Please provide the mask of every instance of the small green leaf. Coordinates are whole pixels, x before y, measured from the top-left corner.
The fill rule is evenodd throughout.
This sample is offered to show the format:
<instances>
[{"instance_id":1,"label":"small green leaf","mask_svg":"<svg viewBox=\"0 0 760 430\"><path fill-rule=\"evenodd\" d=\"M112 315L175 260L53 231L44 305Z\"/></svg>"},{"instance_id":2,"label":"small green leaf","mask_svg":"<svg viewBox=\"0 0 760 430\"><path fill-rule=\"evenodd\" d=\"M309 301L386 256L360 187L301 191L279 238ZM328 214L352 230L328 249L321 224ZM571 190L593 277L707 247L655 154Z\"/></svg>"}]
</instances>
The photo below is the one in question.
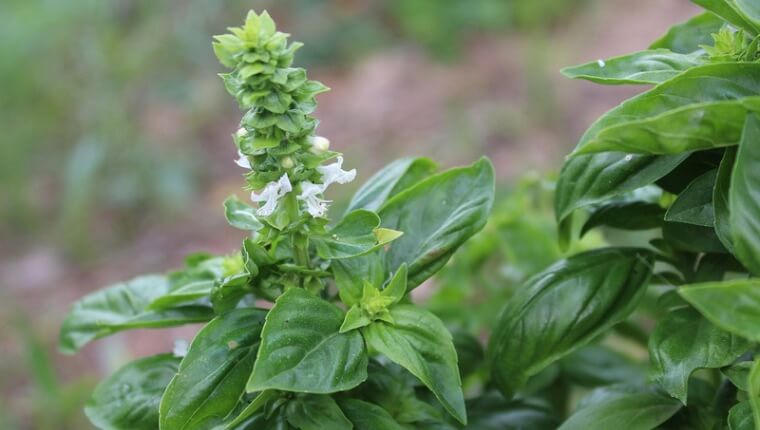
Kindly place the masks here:
<instances>
[{"instance_id":1,"label":"small green leaf","mask_svg":"<svg viewBox=\"0 0 760 430\"><path fill-rule=\"evenodd\" d=\"M748 391L749 373L753 365L753 361L740 361L721 370L726 376L739 390Z\"/></svg>"},{"instance_id":2,"label":"small green leaf","mask_svg":"<svg viewBox=\"0 0 760 430\"><path fill-rule=\"evenodd\" d=\"M760 143L760 115L751 115L747 120L743 133L742 141L738 149L729 192L730 216L730 221L735 253L738 259L755 275L760 275Z\"/></svg>"},{"instance_id":3,"label":"small green leaf","mask_svg":"<svg viewBox=\"0 0 760 430\"><path fill-rule=\"evenodd\" d=\"M407 293L407 276L408 272L406 263L402 263L386 287L382 290L381 295L390 299L391 299L391 304L399 303Z\"/></svg>"},{"instance_id":4,"label":"small green leaf","mask_svg":"<svg viewBox=\"0 0 760 430\"><path fill-rule=\"evenodd\" d=\"M684 191L680 193L675 201L670 207L665 215L665 220L669 222L676 222L706 227L712 227L715 222L715 218L713 206L713 192L716 180L717 170L712 170L700 176L690 183Z\"/></svg>"},{"instance_id":5,"label":"small green leaf","mask_svg":"<svg viewBox=\"0 0 760 430\"><path fill-rule=\"evenodd\" d=\"M430 389L449 413L461 423L466 424L466 415L460 377L457 365L457 357L451 336L441 321L431 313L420 308L410 305L396 305L389 310L394 321L393 325L380 321L361 329L369 348L377 351L408 370Z\"/></svg>"},{"instance_id":6,"label":"small green leaf","mask_svg":"<svg viewBox=\"0 0 760 430\"><path fill-rule=\"evenodd\" d=\"M760 360L756 359L750 371L748 379L748 389L747 394L751 407L756 427L760 424Z\"/></svg>"},{"instance_id":7,"label":"small green leaf","mask_svg":"<svg viewBox=\"0 0 760 430\"><path fill-rule=\"evenodd\" d=\"M679 288L680 295L691 304L704 316L714 324L723 329L754 341L760 341L760 313L756 310L760 309L760 279L740 279L720 282L711 282L688 285Z\"/></svg>"},{"instance_id":8,"label":"small green leaf","mask_svg":"<svg viewBox=\"0 0 760 430\"><path fill-rule=\"evenodd\" d=\"M336 306L302 289L292 288L279 297L267 316L262 333L262 340L253 371L246 388L248 392L262 391L269 389L310 393L329 393L348 390L356 386L367 378L367 353L361 336L357 331L341 334L339 330L344 318L343 312Z\"/></svg>"},{"instance_id":9,"label":"small green leaf","mask_svg":"<svg viewBox=\"0 0 760 430\"><path fill-rule=\"evenodd\" d=\"M613 228L625 230L643 230L656 228L662 225L665 210L659 204L640 201L625 201L606 204L594 210L583 226L581 232L581 236L597 226L607 226Z\"/></svg>"},{"instance_id":10,"label":"small green leaf","mask_svg":"<svg viewBox=\"0 0 760 430\"><path fill-rule=\"evenodd\" d=\"M736 148L727 148L719 167L713 192L713 204L715 220L714 223L714 231L725 248L732 253L734 252L730 218L730 206L731 178L736 156Z\"/></svg>"},{"instance_id":11,"label":"small green leaf","mask_svg":"<svg viewBox=\"0 0 760 430\"><path fill-rule=\"evenodd\" d=\"M209 296L214 286L215 280L195 280L182 285L166 294L159 297L154 300L148 305L147 309L154 310L168 309L174 306Z\"/></svg>"},{"instance_id":12,"label":"small green leaf","mask_svg":"<svg viewBox=\"0 0 760 430\"><path fill-rule=\"evenodd\" d=\"M564 68L561 72L569 78L589 80L596 83L612 85L625 84L657 84L672 78L686 70L704 63L703 53L689 54L680 54L664 49L643 51L604 60L599 60L576 66Z\"/></svg>"},{"instance_id":13,"label":"small green leaf","mask_svg":"<svg viewBox=\"0 0 760 430\"><path fill-rule=\"evenodd\" d=\"M169 282L165 276L147 275L94 292L77 301L64 321L60 335L60 348L62 352L70 354L75 352L90 341L125 330L139 328L161 328L208 321L214 317L212 309L206 306L188 305L157 311L148 310L148 306L160 297L169 293Z\"/></svg>"},{"instance_id":14,"label":"small green leaf","mask_svg":"<svg viewBox=\"0 0 760 430\"><path fill-rule=\"evenodd\" d=\"M686 405L689 379L692 373L698 369L708 369L719 368L730 364L750 348L750 343L744 339L720 329L705 319L696 311L690 308L679 308L667 314L665 318L659 321L649 340L649 349L653 372L653 378L672 396L678 398Z\"/></svg>"},{"instance_id":15,"label":"small green leaf","mask_svg":"<svg viewBox=\"0 0 760 430\"><path fill-rule=\"evenodd\" d=\"M371 324L373 320L370 317L359 305L353 305L348 311L342 324L339 330L340 333L345 333Z\"/></svg>"},{"instance_id":16,"label":"small green leaf","mask_svg":"<svg viewBox=\"0 0 760 430\"><path fill-rule=\"evenodd\" d=\"M579 348L614 325L622 321L631 314L644 294L650 277L653 259L649 251L633 248L605 248L578 254L555 264L527 281L511 298L494 328L489 344L488 355L494 382L508 399L525 385L529 377L535 375L555 361Z\"/></svg>"},{"instance_id":17,"label":"small green leaf","mask_svg":"<svg viewBox=\"0 0 760 430\"><path fill-rule=\"evenodd\" d=\"M177 371L180 359L168 354L164 354L144 358L131 362L101 382L96 388L91 399L85 407L85 413L89 419L96 427L106 430L156 430L159 425L159 404L162 395L167 385Z\"/></svg>"},{"instance_id":18,"label":"small green leaf","mask_svg":"<svg viewBox=\"0 0 760 430\"><path fill-rule=\"evenodd\" d=\"M478 430L555 430L559 427L560 422L549 405L531 398L509 401L505 400L501 395L495 392L490 392L467 401L467 408L469 417L467 429Z\"/></svg>"},{"instance_id":19,"label":"small green leaf","mask_svg":"<svg viewBox=\"0 0 760 430\"><path fill-rule=\"evenodd\" d=\"M708 44L712 42L711 34L716 33L724 26L725 22L714 14L709 12L705 12L694 17L683 23L671 27L666 34L651 45L649 49L668 49L671 51L683 54L691 53L700 49L700 45Z\"/></svg>"},{"instance_id":20,"label":"small green leaf","mask_svg":"<svg viewBox=\"0 0 760 430\"><path fill-rule=\"evenodd\" d=\"M386 273L383 260L378 251L371 253L356 257L342 259L332 260L330 267L333 273L342 303L351 306L358 303L362 299L364 281L368 282L372 285L382 285L385 279Z\"/></svg>"},{"instance_id":21,"label":"small green leaf","mask_svg":"<svg viewBox=\"0 0 760 430\"><path fill-rule=\"evenodd\" d=\"M180 366L177 374L168 385L161 401L160 410L160 429L175 430L205 428L220 424L235 408L244 394L246 381L252 370L259 344L259 338L267 311L257 309L248 308L233 310L214 319L198 332Z\"/></svg>"},{"instance_id":22,"label":"small green leaf","mask_svg":"<svg viewBox=\"0 0 760 430\"><path fill-rule=\"evenodd\" d=\"M263 225L258 219L255 213L256 210L252 207L239 200L236 196L230 196L224 201L225 213L225 217L230 225L236 228L249 231L257 231L264 227Z\"/></svg>"},{"instance_id":23,"label":"small green leaf","mask_svg":"<svg viewBox=\"0 0 760 430\"><path fill-rule=\"evenodd\" d=\"M373 251L401 236L401 232L385 229L378 233L378 228L381 219L373 212L365 210L356 210L347 215L334 227L324 235L312 235L309 240L315 245L318 255L324 259L335 259L348 258L363 255Z\"/></svg>"},{"instance_id":24,"label":"small green leaf","mask_svg":"<svg viewBox=\"0 0 760 430\"><path fill-rule=\"evenodd\" d=\"M333 398L327 395L318 395L308 394L306 395L299 395L288 403L286 407L286 414L288 422L293 426L301 430L351 430L353 426Z\"/></svg>"},{"instance_id":25,"label":"small green leaf","mask_svg":"<svg viewBox=\"0 0 760 430\"><path fill-rule=\"evenodd\" d=\"M362 400L349 398L339 399L338 403L344 413L353 424L356 430L407 430L397 422L393 418L388 412L379 406Z\"/></svg>"},{"instance_id":26,"label":"small green leaf","mask_svg":"<svg viewBox=\"0 0 760 430\"><path fill-rule=\"evenodd\" d=\"M581 408L560 426L558 430L573 430L612 429L622 426L627 430L651 430L657 428L680 410L682 406L679 401L653 391L622 393L612 396L603 396L600 401Z\"/></svg>"},{"instance_id":27,"label":"small green leaf","mask_svg":"<svg viewBox=\"0 0 760 430\"><path fill-rule=\"evenodd\" d=\"M397 160L389 164L375 174L355 193L345 213L360 209L376 211L383 207L385 202L399 193L433 174L437 168L437 164L427 158L413 158L409 157Z\"/></svg>"},{"instance_id":28,"label":"small green leaf","mask_svg":"<svg viewBox=\"0 0 760 430\"><path fill-rule=\"evenodd\" d=\"M728 426L729 430L756 430L753 417L753 413L751 405L749 401L745 401L735 405L729 410L728 419Z\"/></svg>"}]
</instances>

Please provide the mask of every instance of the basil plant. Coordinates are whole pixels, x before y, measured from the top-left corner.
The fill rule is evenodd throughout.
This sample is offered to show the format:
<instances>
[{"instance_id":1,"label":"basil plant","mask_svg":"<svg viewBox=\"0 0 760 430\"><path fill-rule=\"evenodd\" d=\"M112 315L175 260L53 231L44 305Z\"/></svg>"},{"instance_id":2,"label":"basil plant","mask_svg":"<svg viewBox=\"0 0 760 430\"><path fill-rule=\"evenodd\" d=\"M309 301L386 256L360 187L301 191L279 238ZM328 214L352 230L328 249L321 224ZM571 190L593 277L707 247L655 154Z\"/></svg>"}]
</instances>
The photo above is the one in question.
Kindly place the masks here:
<instances>
[{"instance_id":1,"label":"basil plant","mask_svg":"<svg viewBox=\"0 0 760 430\"><path fill-rule=\"evenodd\" d=\"M439 172L435 163L425 158L405 158L392 163L370 178L352 198L346 212L330 223L325 195L329 187L355 180L356 170L344 170L342 155L330 150L330 140L316 135L315 96L329 88L308 78L304 69L291 66L300 43L288 43L288 35L278 31L268 13L249 13L243 26L215 38L214 50L221 63L231 71L221 75L227 90L246 112L233 137L253 206L232 196L224 204L226 218L232 226L247 232L240 251L224 256L197 254L187 257L185 267L165 275L142 276L87 295L74 305L63 325L59 344L64 352L74 353L93 340L128 329L168 327L194 323L205 323L188 347L132 361L99 384L85 410L92 423L100 429L138 430L225 429L415 429L414 421L467 422L457 356L450 332L436 316L413 303L409 293L443 267L459 246L485 225L494 196L494 171L486 158L467 166Z\"/></svg>"},{"instance_id":2,"label":"basil plant","mask_svg":"<svg viewBox=\"0 0 760 430\"><path fill-rule=\"evenodd\" d=\"M628 430L669 429L760 429L760 233L760 3L756 0L693 0L707 11L671 29L647 50L564 69L567 76L610 85L646 85L650 88L604 114L590 126L565 162L555 188L555 208L561 244L566 246L597 227L617 232L611 246L571 255L531 278L509 299L490 338L488 355L492 381L506 399L549 398L558 422L544 427L515 425L500 428L558 428L565 430L624 428ZM633 351L636 341L648 350L648 378L629 378L630 363L608 350Z\"/></svg>"}]
</instances>

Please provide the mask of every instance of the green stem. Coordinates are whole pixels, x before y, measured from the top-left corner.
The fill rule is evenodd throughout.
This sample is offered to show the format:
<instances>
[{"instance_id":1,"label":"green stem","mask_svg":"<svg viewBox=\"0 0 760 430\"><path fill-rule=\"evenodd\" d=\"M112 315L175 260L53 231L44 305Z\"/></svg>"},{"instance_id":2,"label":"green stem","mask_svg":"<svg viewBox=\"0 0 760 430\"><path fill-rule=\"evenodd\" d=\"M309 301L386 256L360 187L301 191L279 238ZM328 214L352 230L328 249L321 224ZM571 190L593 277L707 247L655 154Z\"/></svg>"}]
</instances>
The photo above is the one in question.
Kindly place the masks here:
<instances>
[{"instance_id":1,"label":"green stem","mask_svg":"<svg viewBox=\"0 0 760 430\"><path fill-rule=\"evenodd\" d=\"M310 260L308 252L308 238L302 231L298 230L292 233L292 241L294 252L294 257L296 265L309 268L310 266ZM294 190L287 194L285 202L290 220L291 223L296 222L300 217L300 212L295 190Z\"/></svg>"}]
</instances>

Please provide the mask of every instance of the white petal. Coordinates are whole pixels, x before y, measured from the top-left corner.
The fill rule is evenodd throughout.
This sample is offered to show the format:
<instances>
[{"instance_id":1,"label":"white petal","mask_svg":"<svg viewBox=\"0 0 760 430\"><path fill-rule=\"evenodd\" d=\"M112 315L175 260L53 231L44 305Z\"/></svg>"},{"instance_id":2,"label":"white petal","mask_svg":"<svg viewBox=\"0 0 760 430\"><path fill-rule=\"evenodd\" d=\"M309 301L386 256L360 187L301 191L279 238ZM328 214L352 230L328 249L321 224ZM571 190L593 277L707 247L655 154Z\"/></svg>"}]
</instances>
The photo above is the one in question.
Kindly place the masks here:
<instances>
[{"instance_id":1,"label":"white petal","mask_svg":"<svg viewBox=\"0 0 760 430\"><path fill-rule=\"evenodd\" d=\"M283 174L278 181L274 181L267 184L263 190L258 194L252 191L251 200L259 203L264 202L264 204L259 207L256 212L258 216L269 216L273 214L277 207L278 201L286 194L292 191L292 186L287 175L288 174Z\"/></svg>"},{"instance_id":2,"label":"white petal","mask_svg":"<svg viewBox=\"0 0 760 430\"><path fill-rule=\"evenodd\" d=\"M301 194L296 197L305 204L307 212L313 217L323 217L326 215L329 201L319 197L326 187L324 184L314 184L308 181L301 182Z\"/></svg>"},{"instance_id":3,"label":"white petal","mask_svg":"<svg viewBox=\"0 0 760 430\"><path fill-rule=\"evenodd\" d=\"M252 168L249 160L245 154L238 150L238 153L239 157L235 162L237 165L243 168L250 169Z\"/></svg>"},{"instance_id":4,"label":"white petal","mask_svg":"<svg viewBox=\"0 0 760 430\"><path fill-rule=\"evenodd\" d=\"M354 180L356 176L356 169L352 169L349 171L342 170L343 157L338 155L336 162L329 165L317 167L318 172L321 173L323 182L326 187L333 183L345 184Z\"/></svg>"}]
</instances>

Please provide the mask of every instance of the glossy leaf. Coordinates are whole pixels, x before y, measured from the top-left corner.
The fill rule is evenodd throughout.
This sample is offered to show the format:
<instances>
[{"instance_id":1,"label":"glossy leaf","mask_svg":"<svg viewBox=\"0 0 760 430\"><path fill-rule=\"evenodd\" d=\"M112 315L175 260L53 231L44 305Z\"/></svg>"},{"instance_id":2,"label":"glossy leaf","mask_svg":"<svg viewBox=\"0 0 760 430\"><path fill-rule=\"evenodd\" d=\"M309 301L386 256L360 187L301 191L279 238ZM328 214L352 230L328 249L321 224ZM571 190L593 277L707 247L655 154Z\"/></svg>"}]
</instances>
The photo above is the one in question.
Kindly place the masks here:
<instances>
[{"instance_id":1,"label":"glossy leaf","mask_svg":"<svg viewBox=\"0 0 760 430\"><path fill-rule=\"evenodd\" d=\"M726 376L739 390L748 391L749 373L753 365L753 361L740 361L721 370Z\"/></svg>"},{"instance_id":2,"label":"glossy leaf","mask_svg":"<svg viewBox=\"0 0 760 430\"><path fill-rule=\"evenodd\" d=\"M753 34L757 34L758 30L760 26L755 26L742 11L738 9L735 2L740 0L692 0L692 2L714 13L738 28L742 28Z\"/></svg>"},{"instance_id":3,"label":"glossy leaf","mask_svg":"<svg viewBox=\"0 0 760 430\"><path fill-rule=\"evenodd\" d=\"M287 404L286 414L288 422L293 426L301 430L351 430L353 426L333 398L327 395L316 395L309 394L305 395L299 395Z\"/></svg>"},{"instance_id":4,"label":"glossy leaf","mask_svg":"<svg viewBox=\"0 0 760 430\"><path fill-rule=\"evenodd\" d=\"M600 60L562 69L562 73L569 78L589 80L596 83L613 85L622 84L658 84L674 77L689 68L703 64L705 59L699 58L705 54L680 54L664 49L643 51L604 60Z\"/></svg>"},{"instance_id":5,"label":"glossy leaf","mask_svg":"<svg viewBox=\"0 0 760 430\"><path fill-rule=\"evenodd\" d=\"M714 14L710 12L706 12L692 18L685 22L671 27L666 34L651 45L649 49L667 49L671 51L683 54L691 53L700 49L700 45L710 45L713 41L711 34L716 33L724 26L725 22Z\"/></svg>"},{"instance_id":6,"label":"glossy leaf","mask_svg":"<svg viewBox=\"0 0 760 430\"><path fill-rule=\"evenodd\" d=\"M401 236L402 232L385 229L379 229L380 219L374 212L363 210L357 210L347 214L339 223L324 235L312 235L309 240L315 245L318 255L324 259L336 259L353 257L365 254L377 249Z\"/></svg>"},{"instance_id":7,"label":"glossy leaf","mask_svg":"<svg viewBox=\"0 0 760 430\"><path fill-rule=\"evenodd\" d=\"M175 326L191 323L208 321L215 315L210 307L195 305L182 306L159 311L151 311L146 308L150 303L169 292L169 284L165 276L149 275L136 278L124 283L116 284L88 295L76 302L64 321L60 335L60 350L65 353L73 353L92 340L125 330L139 328L155 328Z\"/></svg>"},{"instance_id":8,"label":"glossy leaf","mask_svg":"<svg viewBox=\"0 0 760 430\"><path fill-rule=\"evenodd\" d=\"M494 392L485 394L467 402L469 421L467 430L554 430L561 424L548 405L533 399L526 399L507 401L500 395Z\"/></svg>"},{"instance_id":9,"label":"glossy leaf","mask_svg":"<svg viewBox=\"0 0 760 430\"><path fill-rule=\"evenodd\" d=\"M733 241L730 218L730 196L731 178L736 156L736 152L735 148L728 148L725 152L724 156L719 167L713 192L714 224L714 229L716 234L723 245L726 249L733 253Z\"/></svg>"},{"instance_id":10,"label":"glossy leaf","mask_svg":"<svg viewBox=\"0 0 760 430\"><path fill-rule=\"evenodd\" d=\"M632 248L606 248L579 254L557 263L527 281L511 298L495 326L490 340L488 354L494 381L507 398L511 398L526 382L529 377L536 374L553 362L581 347L599 334L625 319L635 308L646 289L652 265L652 256L648 251Z\"/></svg>"},{"instance_id":11,"label":"glossy leaf","mask_svg":"<svg viewBox=\"0 0 760 430\"><path fill-rule=\"evenodd\" d=\"M751 23L752 23L757 32L760 32L760 4L753 0L733 0L736 7L740 14L744 17Z\"/></svg>"},{"instance_id":12,"label":"glossy leaf","mask_svg":"<svg viewBox=\"0 0 760 430\"><path fill-rule=\"evenodd\" d=\"M389 309L394 322L390 324L383 321L378 321L362 329L363 334L369 348L382 354L408 370L427 386L450 414L460 422L466 423L466 415L460 377L457 365L457 357L450 333L439 319L431 313L415 306L400 304Z\"/></svg>"},{"instance_id":13,"label":"glossy leaf","mask_svg":"<svg viewBox=\"0 0 760 430\"><path fill-rule=\"evenodd\" d=\"M687 285L679 288L679 294L692 305L704 316L714 324L723 329L755 341L760 341L760 313L756 310L760 309L760 279L740 279L727 281Z\"/></svg>"},{"instance_id":14,"label":"glossy leaf","mask_svg":"<svg viewBox=\"0 0 760 430\"><path fill-rule=\"evenodd\" d=\"M408 287L412 289L431 276L442 267L460 245L484 227L494 199L494 173L492 164L486 159L482 159L468 167L457 168L435 175L400 193L387 202L379 212L383 227L405 232L405 234L392 243L386 255L386 271L394 271L403 263L407 263L409 271Z\"/></svg>"},{"instance_id":15,"label":"glossy leaf","mask_svg":"<svg viewBox=\"0 0 760 430\"><path fill-rule=\"evenodd\" d=\"M695 253L726 253L727 251L716 234L712 226L707 227L691 224L672 222L666 222L663 226L663 237L673 249Z\"/></svg>"},{"instance_id":16,"label":"glossy leaf","mask_svg":"<svg viewBox=\"0 0 760 430\"><path fill-rule=\"evenodd\" d=\"M743 132L742 142L737 151L735 164L732 176L729 201L730 207L730 221L735 253L739 260L755 275L760 275L760 116L752 115L748 119Z\"/></svg>"},{"instance_id":17,"label":"glossy leaf","mask_svg":"<svg viewBox=\"0 0 760 430\"><path fill-rule=\"evenodd\" d=\"M147 308L150 310L156 310L167 309L177 305L200 299L210 295L215 283L214 280L199 280L192 281L173 289L166 294L158 297L149 304Z\"/></svg>"},{"instance_id":18,"label":"glossy leaf","mask_svg":"<svg viewBox=\"0 0 760 430\"><path fill-rule=\"evenodd\" d=\"M659 321L649 340L649 353L653 371L653 378L672 396L678 398L686 405L689 379L692 373L698 369L709 368L707 369L719 368L730 364L749 349L750 345L748 341L717 327L704 318L696 311L690 308L680 308L671 312L663 319Z\"/></svg>"},{"instance_id":19,"label":"glossy leaf","mask_svg":"<svg viewBox=\"0 0 760 430\"><path fill-rule=\"evenodd\" d=\"M652 391L641 391L602 397L600 401L587 406L580 409L559 427L560 430L614 429L622 426L627 430L649 430L657 428L681 409L681 403L677 400Z\"/></svg>"},{"instance_id":20,"label":"glossy leaf","mask_svg":"<svg viewBox=\"0 0 760 430\"><path fill-rule=\"evenodd\" d=\"M256 215L256 209L238 199L236 196L230 196L224 201L225 217L230 225L241 230L252 231L257 231L264 227L263 225Z\"/></svg>"},{"instance_id":21,"label":"glossy leaf","mask_svg":"<svg viewBox=\"0 0 760 430\"><path fill-rule=\"evenodd\" d=\"M680 153L684 151L732 145L738 143L747 110L760 109L760 98L754 96L760 93L760 80L754 79L760 72L760 63L717 63L692 68L675 78L665 82L646 92L630 99L600 117L583 135L574 152L575 155L589 152L614 151L655 154Z\"/></svg>"},{"instance_id":22,"label":"glossy leaf","mask_svg":"<svg viewBox=\"0 0 760 430\"><path fill-rule=\"evenodd\" d=\"M91 399L85 407L85 413L92 423L97 427L104 430L156 430L159 425L159 404L162 395L167 385L177 371L180 359L168 354L164 354L144 358L131 362L101 382L96 388Z\"/></svg>"},{"instance_id":23,"label":"glossy leaf","mask_svg":"<svg viewBox=\"0 0 760 430\"><path fill-rule=\"evenodd\" d=\"M346 213L359 209L377 211L391 198L402 191L412 186L431 175L436 171L438 165L428 158L415 158L409 157L399 159L389 164L379 171L360 187L351 200L347 209Z\"/></svg>"},{"instance_id":24,"label":"glossy leaf","mask_svg":"<svg viewBox=\"0 0 760 430\"><path fill-rule=\"evenodd\" d=\"M753 417L753 414L750 402L745 401L737 404L729 410L728 419L728 430L756 430Z\"/></svg>"},{"instance_id":25,"label":"glossy leaf","mask_svg":"<svg viewBox=\"0 0 760 430\"><path fill-rule=\"evenodd\" d=\"M382 285L385 279L386 273L383 259L377 251L372 253L352 258L333 260L330 266L338 288L341 301L348 306L352 306L360 301L362 296L364 281L368 282L372 285Z\"/></svg>"},{"instance_id":26,"label":"glossy leaf","mask_svg":"<svg viewBox=\"0 0 760 430\"><path fill-rule=\"evenodd\" d=\"M214 319L198 332L180 365L178 373L171 381L161 401L160 414L160 428L173 430L192 429L210 429L219 424L235 409L245 391L246 380L250 376L258 348L266 311L252 308L232 310Z\"/></svg>"},{"instance_id":27,"label":"glossy leaf","mask_svg":"<svg viewBox=\"0 0 760 430\"><path fill-rule=\"evenodd\" d=\"M624 355L601 345L588 345L571 353L559 361L560 368L563 376L576 384L587 387L592 387L622 383L642 383L645 379L642 367Z\"/></svg>"},{"instance_id":28,"label":"glossy leaf","mask_svg":"<svg viewBox=\"0 0 760 430\"><path fill-rule=\"evenodd\" d=\"M584 224L581 231L581 236L594 228L601 226L605 226L625 230L643 230L656 228L662 225L665 210L659 204L640 201L625 201L623 202L615 202L604 205L594 210Z\"/></svg>"},{"instance_id":29,"label":"glossy leaf","mask_svg":"<svg viewBox=\"0 0 760 430\"><path fill-rule=\"evenodd\" d=\"M353 424L355 430L407 430L393 419L391 415L381 407L371 403L357 399L346 398L338 401L339 405L344 413Z\"/></svg>"},{"instance_id":30,"label":"glossy leaf","mask_svg":"<svg viewBox=\"0 0 760 430\"><path fill-rule=\"evenodd\" d=\"M665 216L665 220L671 222L676 222L707 227L712 227L715 222L715 218L713 206L713 192L716 180L717 170L712 170L698 177L682 192L668 210Z\"/></svg>"},{"instance_id":31,"label":"glossy leaf","mask_svg":"<svg viewBox=\"0 0 760 430\"><path fill-rule=\"evenodd\" d=\"M269 389L310 393L329 393L347 390L356 386L366 379L367 355L361 335L356 331L340 334L339 330L345 315L338 307L298 287L287 291L277 299L275 305L267 315L262 334L262 339L253 371L246 388L248 392L262 391Z\"/></svg>"}]
</instances>

